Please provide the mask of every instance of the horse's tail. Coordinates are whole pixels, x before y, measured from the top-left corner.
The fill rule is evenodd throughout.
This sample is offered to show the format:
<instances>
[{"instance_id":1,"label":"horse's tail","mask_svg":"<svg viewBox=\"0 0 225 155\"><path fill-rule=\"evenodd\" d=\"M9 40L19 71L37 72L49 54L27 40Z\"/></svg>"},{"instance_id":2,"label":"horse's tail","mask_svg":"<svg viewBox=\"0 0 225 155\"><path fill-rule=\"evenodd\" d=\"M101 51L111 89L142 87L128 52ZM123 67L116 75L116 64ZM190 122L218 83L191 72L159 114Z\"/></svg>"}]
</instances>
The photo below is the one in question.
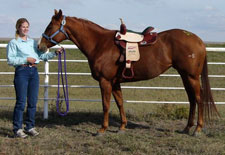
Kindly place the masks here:
<instances>
[{"instance_id":1,"label":"horse's tail","mask_svg":"<svg viewBox=\"0 0 225 155\"><path fill-rule=\"evenodd\" d=\"M215 104L213 98L210 86L208 75L208 74L207 57L205 57L203 69L201 74L202 88L202 94L201 94L203 101L202 99L203 103L204 111L204 116L205 120L210 120L214 115L215 117L215 115L220 117L220 116L219 112L218 112Z\"/></svg>"}]
</instances>

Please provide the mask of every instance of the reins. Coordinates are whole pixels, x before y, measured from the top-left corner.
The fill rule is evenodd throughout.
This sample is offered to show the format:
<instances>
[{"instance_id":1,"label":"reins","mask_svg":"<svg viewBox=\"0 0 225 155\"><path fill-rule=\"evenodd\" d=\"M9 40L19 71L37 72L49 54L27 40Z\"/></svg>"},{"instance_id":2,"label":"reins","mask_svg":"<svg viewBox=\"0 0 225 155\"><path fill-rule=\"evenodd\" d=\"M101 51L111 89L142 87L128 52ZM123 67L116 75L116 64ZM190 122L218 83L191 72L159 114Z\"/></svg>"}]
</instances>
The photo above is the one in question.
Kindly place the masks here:
<instances>
[{"instance_id":1,"label":"reins","mask_svg":"<svg viewBox=\"0 0 225 155\"><path fill-rule=\"evenodd\" d=\"M66 53L63 47L64 59L64 70L65 74L64 72L65 80L63 77L62 62L61 53L58 54L58 87L57 96L56 105L57 111L59 115L64 116L68 113L69 109L69 105L68 88L67 76L66 65ZM60 97L60 77L61 75L61 80L62 84L64 97L66 106L66 111L61 113L60 108L59 104L63 102L62 98L61 100ZM64 83L65 81L65 85Z\"/></svg>"},{"instance_id":2,"label":"reins","mask_svg":"<svg viewBox=\"0 0 225 155\"><path fill-rule=\"evenodd\" d=\"M67 78L66 67L66 52L64 48L63 47L64 59L64 63L65 81L65 85L64 83L62 67L61 53L59 51L58 58L58 89L57 93L56 108L59 115L64 116L68 113L69 109L69 105L68 88ZM54 33L50 36L49 36L44 33L42 35L43 37L52 43L60 46L58 42L57 42L52 38L54 37L59 33L61 32L62 33L66 36L67 39L69 39L69 37L65 30L64 31L64 27L66 23L66 16L63 16L63 19L62 19L60 28ZM61 76L61 80L63 88L64 97L66 105L66 110L63 114L60 110L60 106L58 105L64 101L61 99L60 98L60 74ZM65 87L66 84L66 89Z\"/></svg>"}]
</instances>

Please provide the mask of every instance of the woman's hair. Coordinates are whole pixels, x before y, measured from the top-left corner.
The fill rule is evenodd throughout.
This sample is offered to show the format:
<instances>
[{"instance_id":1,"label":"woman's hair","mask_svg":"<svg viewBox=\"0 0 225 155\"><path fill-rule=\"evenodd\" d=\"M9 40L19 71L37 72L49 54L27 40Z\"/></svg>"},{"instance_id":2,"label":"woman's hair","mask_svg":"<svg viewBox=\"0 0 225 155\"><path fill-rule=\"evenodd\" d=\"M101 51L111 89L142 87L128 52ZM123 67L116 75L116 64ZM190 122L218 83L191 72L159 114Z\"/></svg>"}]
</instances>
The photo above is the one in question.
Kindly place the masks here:
<instances>
[{"instance_id":1,"label":"woman's hair","mask_svg":"<svg viewBox=\"0 0 225 155\"><path fill-rule=\"evenodd\" d=\"M17 20L16 25L16 32L15 37L18 38L19 34L19 29L21 25L25 22L27 22L28 24L29 25L30 25L28 21L26 18L21 18Z\"/></svg>"}]
</instances>

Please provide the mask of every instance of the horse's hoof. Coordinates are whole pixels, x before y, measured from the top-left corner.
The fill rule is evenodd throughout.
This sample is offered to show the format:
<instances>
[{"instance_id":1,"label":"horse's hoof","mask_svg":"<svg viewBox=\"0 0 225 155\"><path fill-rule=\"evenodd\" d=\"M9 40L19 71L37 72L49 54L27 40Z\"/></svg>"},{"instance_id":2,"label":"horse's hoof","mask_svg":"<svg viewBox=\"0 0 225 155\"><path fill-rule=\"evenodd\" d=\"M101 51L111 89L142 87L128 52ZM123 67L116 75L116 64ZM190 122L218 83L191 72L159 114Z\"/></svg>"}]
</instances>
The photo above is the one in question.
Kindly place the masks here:
<instances>
[{"instance_id":1,"label":"horse's hoof","mask_svg":"<svg viewBox=\"0 0 225 155\"><path fill-rule=\"evenodd\" d=\"M124 134L125 132L125 130L118 130L117 133L120 134Z\"/></svg>"},{"instance_id":2,"label":"horse's hoof","mask_svg":"<svg viewBox=\"0 0 225 155\"><path fill-rule=\"evenodd\" d=\"M97 137L101 137L106 133L102 132L97 132L95 136Z\"/></svg>"},{"instance_id":3,"label":"horse's hoof","mask_svg":"<svg viewBox=\"0 0 225 155\"><path fill-rule=\"evenodd\" d=\"M181 131L182 134L185 134L189 135L190 134L189 130L183 129L185 130Z\"/></svg>"},{"instance_id":4,"label":"horse's hoof","mask_svg":"<svg viewBox=\"0 0 225 155\"><path fill-rule=\"evenodd\" d=\"M200 132L194 132L193 135L194 137L198 137L202 135L202 133Z\"/></svg>"}]
</instances>

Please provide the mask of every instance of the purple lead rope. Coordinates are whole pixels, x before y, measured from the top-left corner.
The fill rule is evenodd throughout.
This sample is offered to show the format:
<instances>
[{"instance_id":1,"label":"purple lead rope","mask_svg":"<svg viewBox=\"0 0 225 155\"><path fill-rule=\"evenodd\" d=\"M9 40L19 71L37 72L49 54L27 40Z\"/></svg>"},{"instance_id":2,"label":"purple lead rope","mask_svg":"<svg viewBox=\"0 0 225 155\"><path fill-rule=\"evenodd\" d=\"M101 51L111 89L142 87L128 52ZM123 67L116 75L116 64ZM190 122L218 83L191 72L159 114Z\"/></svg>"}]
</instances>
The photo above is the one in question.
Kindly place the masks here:
<instances>
[{"instance_id":1,"label":"purple lead rope","mask_svg":"<svg viewBox=\"0 0 225 155\"><path fill-rule=\"evenodd\" d=\"M65 75L66 89L65 87L63 75L62 66L61 53L58 54L58 87L57 96L56 105L57 111L59 115L64 116L68 113L69 109L69 104L68 89L67 77L66 66L66 53L64 49L63 48L64 58L64 69ZM63 114L60 110L59 104L60 102L60 74L61 76L61 80L63 88L63 90L66 106L66 110Z\"/></svg>"}]
</instances>

